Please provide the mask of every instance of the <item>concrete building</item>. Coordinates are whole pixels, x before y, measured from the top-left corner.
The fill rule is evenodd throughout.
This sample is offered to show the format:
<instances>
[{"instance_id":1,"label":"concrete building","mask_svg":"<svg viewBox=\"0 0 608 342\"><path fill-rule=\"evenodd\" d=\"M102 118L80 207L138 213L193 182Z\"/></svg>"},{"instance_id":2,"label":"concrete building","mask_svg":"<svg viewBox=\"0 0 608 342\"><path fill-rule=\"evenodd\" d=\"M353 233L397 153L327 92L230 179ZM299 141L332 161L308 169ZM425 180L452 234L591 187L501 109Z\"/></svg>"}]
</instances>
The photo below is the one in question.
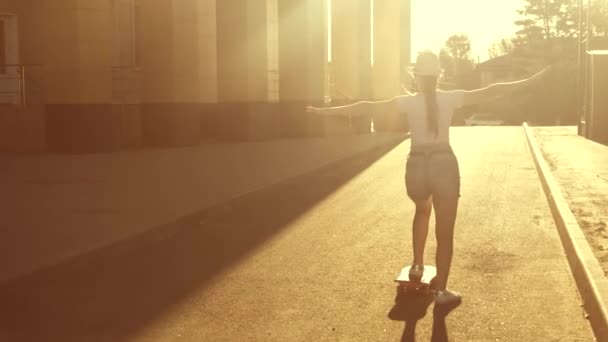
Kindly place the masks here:
<instances>
[{"instance_id":1,"label":"concrete building","mask_svg":"<svg viewBox=\"0 0 608 342\"><path fill-rule=\"evenodd\" d=\"M182 146L198 144L203 139L253 140L286 137L318 136L328 134L319 118L303 113L306 104L321 105L330 94L328 79L328 28L329 0L86 0L6 0L0 2L0 151L100 152L147 146ZM333 0L337 10L333 12L338 29L334 34L337 77L354 98L369 98L398 91L397 75L405 53L409 56L409 47L394 42L409 42L408 18L392 14L395 8L409 9L409 0L375 1L381 17L374 26L380 33L371 37L371 0ZM378 62L377 69L371 69L372 40L379 42L373 53Z\"/></svg>"}]
</instances>

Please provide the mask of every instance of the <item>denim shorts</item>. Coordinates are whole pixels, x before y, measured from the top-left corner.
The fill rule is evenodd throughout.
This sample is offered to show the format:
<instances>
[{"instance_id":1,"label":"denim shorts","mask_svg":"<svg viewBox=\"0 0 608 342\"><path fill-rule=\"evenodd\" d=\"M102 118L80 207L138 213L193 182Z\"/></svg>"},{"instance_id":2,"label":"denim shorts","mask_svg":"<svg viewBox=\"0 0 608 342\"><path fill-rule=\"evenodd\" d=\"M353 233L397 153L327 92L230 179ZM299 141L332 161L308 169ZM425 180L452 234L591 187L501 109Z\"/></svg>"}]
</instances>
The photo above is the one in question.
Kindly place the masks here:
<instances>
[{"instance_id":1,"label":"denim shorts","mask_svg":"<svg viewBox=\"0 0 608 342\"><path fill-rule=\"evenodd\" d=\"M456 199L460 197L460 176L459 167L457 159L449 145L428 145L424 146L413 146L407 159L405 179L407 192L408 196L415 202L429 199L431 195L435 198Z\"/></svg>"}]
</instances>

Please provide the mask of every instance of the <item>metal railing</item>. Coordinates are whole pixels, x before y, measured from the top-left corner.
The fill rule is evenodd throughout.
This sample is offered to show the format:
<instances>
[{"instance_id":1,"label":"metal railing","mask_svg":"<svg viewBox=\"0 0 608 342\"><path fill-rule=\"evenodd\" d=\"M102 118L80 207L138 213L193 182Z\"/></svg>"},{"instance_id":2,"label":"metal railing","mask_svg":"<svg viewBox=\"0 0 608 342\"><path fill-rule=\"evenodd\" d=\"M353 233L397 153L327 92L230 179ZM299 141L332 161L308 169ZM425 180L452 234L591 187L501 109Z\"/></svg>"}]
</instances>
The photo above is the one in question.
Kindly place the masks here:
<instances>
[{"instance_id":1,"label":"metal railing","mask_svg":"<svg viewBox=\"0 0 608 342\"><path fill-rule=\"evenodd\" d=\"M44 103L44 93L41 81L43 75L35 69L40 68L44 65L38 64L0 64L0 104L7 104L25 106L35 104ZM139 68L135 66L111 66L113 83L113 94L114 100L120 103L133 103L138 101L139 91Z\"/></svg>"},{"instance_id":2,"label":"metal railing","mask_svg":"<svg viewBox=\"0 0 608 342\"><path fill-rule=\"evenodd\" d=\"M2 71L0 74L0 103L22 105L20 106L25 106L32 102L32 97L35 97L40 89L37 84L34 78L30 76L30 69L42 66L41 65L31 64L1 64L0 68Z\"/></svg>"}]
</instances>

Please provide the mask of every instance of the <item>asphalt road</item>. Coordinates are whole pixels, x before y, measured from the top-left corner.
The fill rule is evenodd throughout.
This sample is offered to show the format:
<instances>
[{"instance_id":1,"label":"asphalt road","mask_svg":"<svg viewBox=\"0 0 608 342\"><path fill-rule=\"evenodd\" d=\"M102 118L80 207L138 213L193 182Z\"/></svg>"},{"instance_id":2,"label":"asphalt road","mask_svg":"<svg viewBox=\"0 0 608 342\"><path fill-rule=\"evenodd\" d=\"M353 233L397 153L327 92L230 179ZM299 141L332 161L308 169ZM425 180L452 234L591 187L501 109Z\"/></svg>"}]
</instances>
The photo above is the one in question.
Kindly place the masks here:
<instances>
[{"instance_id":1,"label":"asphalt road","mask_svg":"<svg viewBox=\"0 0 608 342\"><path fill-rule=\"evenodd\" d=\"M394 278L404 264L411 262L411 223L414 208L405 195L403 173L409 141L340 162L303 177L299 177L155 229L142 236L0 286L0 341L407 341L447 341L593 341L593 335L586 319L532 162L521 127L471 127L452 130L453 145L461 163L462 195L456 230L456 249L449 286L463 294L463 304L446 317L434 311L432 302L423 298L396 304ZM427 261L433 263L435 246L432 230L427 248Z\"/></svg>"}]
</instances>

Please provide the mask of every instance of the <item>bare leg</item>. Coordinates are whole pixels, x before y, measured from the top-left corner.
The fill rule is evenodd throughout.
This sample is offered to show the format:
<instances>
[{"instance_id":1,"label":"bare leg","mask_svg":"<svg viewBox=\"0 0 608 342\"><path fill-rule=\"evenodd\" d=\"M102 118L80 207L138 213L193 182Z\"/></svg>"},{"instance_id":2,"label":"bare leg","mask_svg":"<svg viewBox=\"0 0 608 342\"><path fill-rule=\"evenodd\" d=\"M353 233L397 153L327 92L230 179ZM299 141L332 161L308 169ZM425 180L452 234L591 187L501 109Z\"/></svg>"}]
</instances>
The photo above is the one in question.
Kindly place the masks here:
<instances>
[{"instance_id":1,"label":"bare leg","mask_svg":"<svg viewBox=\"0 0 608 342\"><path fill-rule=\"evenodd\" d=\"M450 270L453 252L453 245L454 229L458 205L458 198L452 199L434 199L433 204L435 209L436 225L436 238L437 242L436 263L437 268L436 285L437 290L445 290L447 286L449 272Z\"/></svg>"},{"instance_id":2,"label":"bare leg","mask_svg":"<svg viewBox=\"0 0 608 342\"><path fill-rule=\"evenodd\" d=\"M414 260L414 264L420 265L424 265L424 253L429 227L429 221L432 209L432 203L431 198L425 200L416 202L416 210L413 222L413 242Z\"/></svg>"}]
</instances>

